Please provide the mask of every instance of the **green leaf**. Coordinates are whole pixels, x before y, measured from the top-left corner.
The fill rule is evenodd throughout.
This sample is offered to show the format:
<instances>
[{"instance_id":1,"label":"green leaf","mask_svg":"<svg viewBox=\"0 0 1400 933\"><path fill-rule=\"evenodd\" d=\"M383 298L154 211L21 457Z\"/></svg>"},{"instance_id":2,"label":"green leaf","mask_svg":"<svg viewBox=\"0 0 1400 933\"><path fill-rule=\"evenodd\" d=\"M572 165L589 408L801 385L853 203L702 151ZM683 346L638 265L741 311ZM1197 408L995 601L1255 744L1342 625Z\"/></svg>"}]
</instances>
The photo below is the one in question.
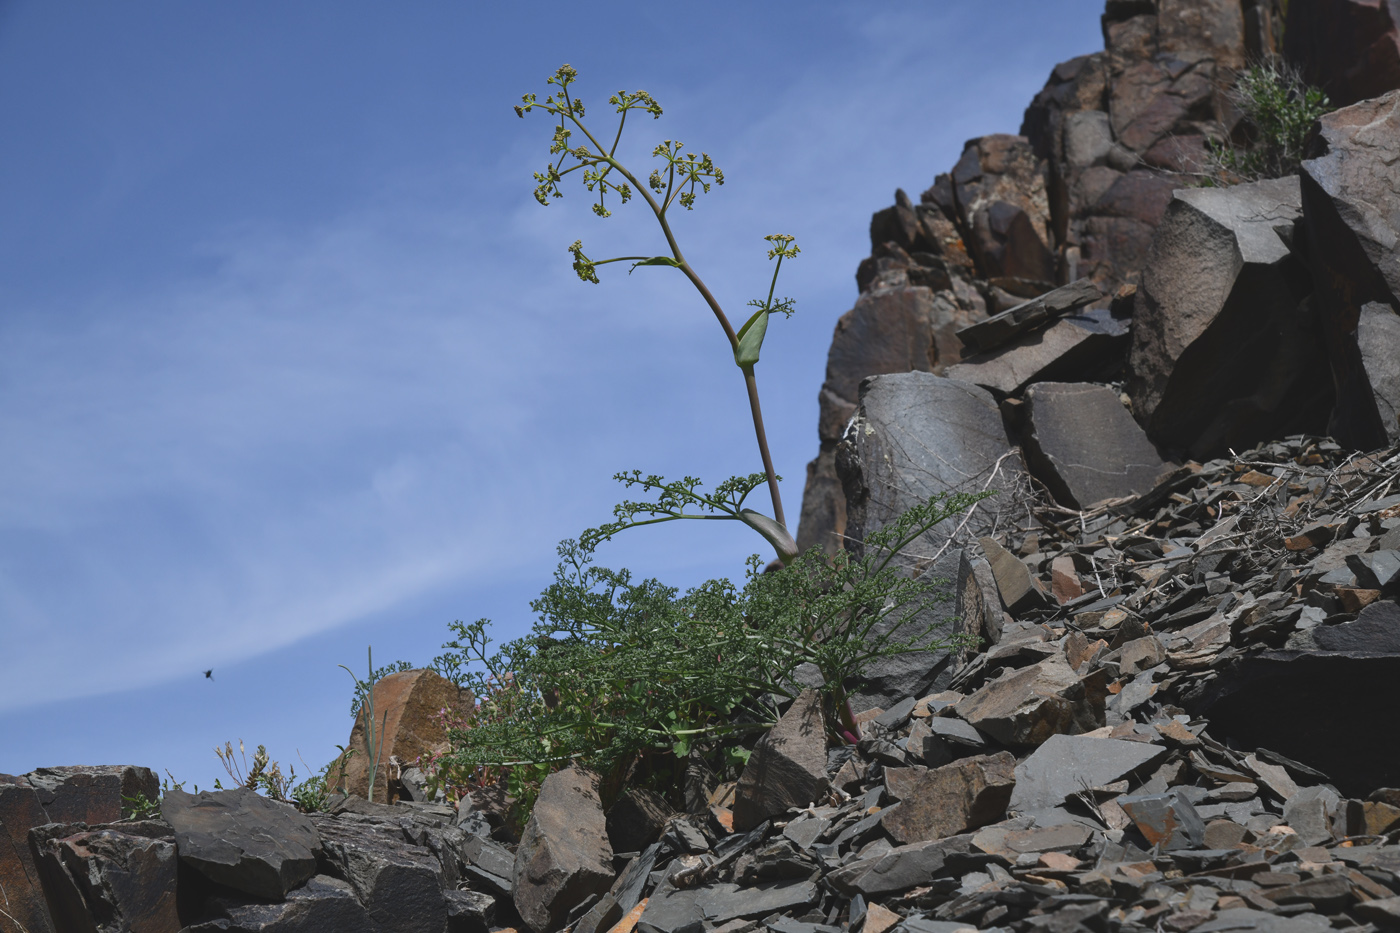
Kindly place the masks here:
<instances>
[{"instance_id":1,"label":"green leaf","mask_svg":"<svg viewBox=\"0 0 1400 933\"><path fill-rule=\"evenodd\" d=\"M737 334L738 344L735 350L735 362L741 369L755 365L759 359L761 346L765 336L768 323L769 313L768 308L761 308L750 317Z\"/></svg>"},{"instance_id":2,"label":"green leaf","mask_svg":"<svg viewBox=\"0 0 1400 933\"><path fill-rule=\"evenodd\" d=\"M638 261L633 264L629 272L639 266L662 266L679 267L680 263L671 257L661 256L651 257L651 258Z\"/></svg>"},{"instance_id":3,"label":"green leaf","mask_svg":"<svg viewBox=\"0 0 1400 933\"><path fill-rule=\"evenodd\" d=\"M772 518L750 509L742 509L739 513L740 520L761 534L775 549L782 559L791 559L799 553L795 540L784 526Z\"/></svg>"}]
</instances>

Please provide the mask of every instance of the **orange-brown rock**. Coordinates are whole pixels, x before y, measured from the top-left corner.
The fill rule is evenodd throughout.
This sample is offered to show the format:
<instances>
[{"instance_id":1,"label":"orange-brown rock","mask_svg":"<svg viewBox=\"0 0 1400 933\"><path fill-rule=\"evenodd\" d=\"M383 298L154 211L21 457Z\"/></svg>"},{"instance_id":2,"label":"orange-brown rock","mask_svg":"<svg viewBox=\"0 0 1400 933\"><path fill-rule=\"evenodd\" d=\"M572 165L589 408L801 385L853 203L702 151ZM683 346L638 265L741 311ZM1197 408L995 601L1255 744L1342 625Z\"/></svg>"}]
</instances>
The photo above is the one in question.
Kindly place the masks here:
<instances>
[{"instance_id":1,"label":"orange-brown rock","mask_svg":"<svg viewBox=\"0 0 1400 933\"><path fill-rule=\"evenodd\" d=\"M376 682L373 692L373 703L375 714L375 743L379 750L373 800L388 803L391 755L407 768L421 757L444 748L447 742L447 732L440 713L444 708L461 709L469 704L471 695L432 670L420 669L390 674ZM346 778L345 787L351 795L363 797L367 795L370 763L373 759L366 737L365 716L363 707L354 726L347 747L353 750L345 770Z\"/></svg>"}]
</instances>

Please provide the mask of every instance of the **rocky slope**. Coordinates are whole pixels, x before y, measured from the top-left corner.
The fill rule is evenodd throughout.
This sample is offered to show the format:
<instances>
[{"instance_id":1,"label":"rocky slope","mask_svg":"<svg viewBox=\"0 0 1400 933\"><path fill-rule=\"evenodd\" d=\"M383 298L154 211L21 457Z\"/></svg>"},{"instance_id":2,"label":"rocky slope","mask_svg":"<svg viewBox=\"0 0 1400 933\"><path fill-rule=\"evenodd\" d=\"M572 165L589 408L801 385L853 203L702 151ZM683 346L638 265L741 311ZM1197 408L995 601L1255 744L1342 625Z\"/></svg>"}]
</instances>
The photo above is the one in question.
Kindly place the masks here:
<instances>
[{"instance_id":1,"label":"rocky slope","mask_svg":"<svg viewBox=\"0 0 1400 933\"><path fill-rule=\"evenodd\" d=\"M698 785L681 813L657 794L633 788L605 809L596 777L575 767L550 775L521 837L509 832L490 793L449 805L425 800L409 762L441 739L432 715L457 689L429 672L396 673L375 686L388 735L380 787L402 799L335 797L326 812L305 814L246 790L163 795L158 813L132 814L132 800L158 796L155 774L140 767L48 768L0 779L0 931L55 931L472 931L517 927L539 933L837 933L952 933L967 929L1060 933L1376 930L1400 927L1400 689L1400 267L1400 86L1394 3L1291 0L1282 47L1348 106L1323 119L1301 176L1227 188L1181 188L1179 175L1208 134L1235 130L1219 89L1226 70L1280 43L1276 8L1233 0L1109 0L1104 20L1107 51L1060 65L1029 111L1022 135L979 138L916 205L902 195L871 222L874 252L857 273L863 295L838 326L822 401L822 445L804 503L803 542L854 549L911 503L943 490L998 491L965 516L934 529L906 554L908 572L945 578L945 613L980 641L976 649L932 651L866 672L855 745L831 741L814 691L791 701L735 783ZM370 776L362 767L349 784L365 794Z\"/></svg>"}]
</instances>

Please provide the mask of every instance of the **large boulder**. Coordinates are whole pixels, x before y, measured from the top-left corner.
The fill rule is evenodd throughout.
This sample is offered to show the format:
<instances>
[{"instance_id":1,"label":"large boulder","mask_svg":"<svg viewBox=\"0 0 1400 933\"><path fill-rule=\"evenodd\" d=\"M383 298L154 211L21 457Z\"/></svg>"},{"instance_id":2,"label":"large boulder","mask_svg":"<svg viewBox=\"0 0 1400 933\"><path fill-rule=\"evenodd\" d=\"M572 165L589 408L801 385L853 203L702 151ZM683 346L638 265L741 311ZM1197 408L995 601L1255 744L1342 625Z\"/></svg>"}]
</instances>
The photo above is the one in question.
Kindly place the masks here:
<instances>
[{"instance_id":1,"label":"large boulder","mask_svg":"<svg viewBox=\"0 0 1400 933\"><path fill-rule=\"evenodd\" d=\"M1302 164L1301 195L1308 261L1311 266L1337 394L1330 431L1342 444L1363 450L1383 446L1398 432L1395 422L1385 422L1380 413L1394 404L1385 397L1389 375L1376 371L1400 353L1393 324L1384 313L1400 313L1400 219L1395 209L1400 193L1395 163L1400 159L1400 90L1375 98L1323 116L1310 158ZM1363 308L1368 308L1366 326L1362 328Z\"/></svg>"},{"instance_id":2,"label":"large boulder","mask_svg":"<svg viewBox=\"0 0 1400 933\"><path fill-rule=\"evenodd\" d=\"M908 638L929 625L951 625L962 548L973 544L978 536L1025 514L1027 478L1017 452L1009 445L995 400L985 389L922 372L871 377L862 383L859 412L847 437L839 447L837 467L845 488L847 507L847 548L858 558L864 554L865 538L935 494L995 490L998 495L979 503L968 516L954 516L930 530L911 546L899 559L905 573L931 575L933 581L943 581L918 617L909 623ZM875 705L886 706L907 696L922 696L944 687L951 678L954 657L942 648L879 662L861 673L866 683L852 699L857 710Z\"/></svg>"},{"instance_id":3,"label":"large boulder","mask_svg":"<svg viewBox=\"0 0 1400 933\"><path fill-rule=\"evenodd\" d=\"M316 873L320 837L311 821L289 805L273 801L241 786L227 791L208 791L193 795L177 789L167 790L161 798L161 817L173 828L182 862L210 880L260 898L278 899Z\"/></svg>"},{"instance_id":4,"label":"large boulder","mask_svg":"<svg viewBox=\"0 0 1400 933\"><path fill-rule=\"evenodd\" d=\"M367 741L365 715L368 705L362 707L351 733L347 749L353 751L345 767L345 792L364 798L368 792L369 769L378 754L374 796L376 802L389 802L391 756L407 767L423 756L442 749L447 745L447 729L440 714L443 709L461 709L469 704L469 697L453 683L432 670L418 669L391 674L376 681L373 691L375 749L371 750Z\"/></svg>"},{"instance_id":5,"label":"large boulder","mask_svg":"<svg viewBox=\"0 0 1400 933\"><path fill-rule=\"evenodd\" d=\"M921 286L898 286L869 290L837 321L828 355L825 380L818 397L820 454L809 466L797 541L802 550L817 545L832 554L841 549L845 528L844 497L834 469L835 447L856 409L860 380L872 375L916 371L938 371L959 360L962 346L955 333L976 321L981 315L958 301L950 291L937 291Z\"/></svg>"},{"instance_id":6,"label":"large boulder","mask_svg":"<svg viewBox=\"0 0 1400 933\"><path fill-rule=\"evenodd\" d=\"M1062 506L1081 510L1103 500L1145 493L1153 488L1159 475L1173 466L1163 458L1121 402L1118 393L1106 386L1047 382L1030 386L1025 393L1026 453L1029 467Z\"/></svg>"},{"instance_id":7,"label":"large boulder","mask_svg":"<svg viewBox=\"0 0 1400 933\"><path fill-rule=\"evenodd\" d=\"M1008 277L1051 283L1056 279L1056 265L1051 246L1050 214L1043 167L1026 138L1007 134L996 134L969 140L951 176L963 237L981 275L986 278Z\"/></svg>"},{"instance_id":8,"label":"large boulder","mask_svg":"<svg viewBox=\"0 0 1400 933\"><path fill-rule=\"evenodd\" d=\"M55 928L70 933L117 933L134 930L152 933L177 933L183 926L177 912L177 854L174 836L168 825L155 821L89 827L84 823L53 823L31 832L31 846Z\"/></svg>"},{"instance_id":9,"label":"large boulder","mask_svg":"<svg viewBox=\"0 0 1400 933\"><path fill-rule=\"evenodd\" d=\"M1345 106L1400 87L1400 10L1392 3L1373 0L1293 0L1289 2L1283 52L1288 62L1298 68L1306 83L1323 88L1335 105Z\"/></svg>"},{"instance_id":10,"label":"large boulder","mask_svg":"<svg viewBox=\"0 0 1400 933\"><path fill-rule=\"evenodd\" d=\"M154 773L148 768L133 766L66 766L38 769L24 776L0 775L0 884L10 905L5 909L32 933L45 933L53 929L28 838L30 829L50 823L106 824L123 818L124 798L144 797L153 801L159 794L159 784Z\"/></svg>"},{"instance_id":11,"label":"large boulder","mask_svg":"<svg viewBox=\"0 0 1400 933\"><path fill-rule=\"evenodd\" d=\"M398 821L375 817L349 818L316 814L311 817L322 839L328 871L347 882L375 929L395 933L437 933L445 928L449 911L443 889L445 878L441 862L430 850L405 840L405 828ZM328 911L352 910L348 904L343 904L333 892L324 892L324 904L305 904L304 908Z\"/></svg>"},{"instance_id":12,"label":"large boulder","mask_svg":"<svg viewBox=\"0 0 1400 933\"><path fill-rule=\"evenodd\" d=\"M820 695L813 689L803 691L774 726L756 745L739 779L733 807L734 829L740 832L748 831L766 820L783 815L790 807L805 807L821 796L830 785L826 771L826 731Z\"/></svg>"},{"instance_id":13,"label":"large boulder","mask_svg":"<svg viewBox=\"0 0 1400 933\"><path fill-rule=\"evenodd\" d=\"M52 933L53 928L28 840L30 829L50 822L34 788L21 777L0 775L0 885L4 890L8 904L5 908L17 924L31 933Z\"/></svg>"},{"instance_id":14,"label":"large boulder","mask_svg":"<svg viewBox=\"0 0 1400 933\"><path fill-rule=\"evenodd\" d=\"M549 933L562 927L572 909L591 896L605 894L614 880L611 849L606 832L606 818L599 798L598 776L575 766L546 777L516 853L512 898L522 919L534 933Z\"/></svg>"},{"instance_id":15,"label":"large boulder","mask_svg":"<svg viewBox=\"0 0 1400 933\"><path fill-rule=\"evenodd\" d=\"M1322 421L1331 399L1319 349L1319 330L1305 300L1311 287L1306 272L1287 243L1302 206L1296 177L1218 188L1178 190L1155 237L1134 308L1128 389L1136 416L1157 444L1202 460L1289 433L1322 433Z\"/></svg>"}]
</instances>

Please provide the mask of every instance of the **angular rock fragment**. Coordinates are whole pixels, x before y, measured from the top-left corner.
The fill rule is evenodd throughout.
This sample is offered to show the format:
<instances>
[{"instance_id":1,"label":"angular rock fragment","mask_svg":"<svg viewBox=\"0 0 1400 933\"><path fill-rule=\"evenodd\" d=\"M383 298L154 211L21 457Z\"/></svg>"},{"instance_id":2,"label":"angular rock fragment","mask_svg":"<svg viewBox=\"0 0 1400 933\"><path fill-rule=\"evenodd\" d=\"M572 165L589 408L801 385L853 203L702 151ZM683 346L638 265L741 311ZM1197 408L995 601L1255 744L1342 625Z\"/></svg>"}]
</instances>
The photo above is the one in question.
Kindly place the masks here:
<instances>
[{"instance_id":1,"label":"angular rock fragment","mask_svg":"<svg viewBox=\"0 0 1400 933\"><path fill-rule=\"evenodd\" d=\"M1378 402L1357 338L1363 308L1373 302L1382 306L1371 310L1400 313L1400 262L1395 247L1400 234L1400 220L1390 208L1397 196L1393 165L1400 154L1400 90L1391 92L1323 116L1319 121L1320 132L1300 173L1304 224L1307 236L1308 260L1316 287L1315 300L1322 320L1337 396L1328 432L1345 446L1363 450L1384 446L1397 426L1382 423ZM1381 342L1368 350L1373 360L1386 352L1394 328L1368 321L1368 340Z\"/></svg>"},{"instance_id":2,"label":"angular rock fragment","mask_svg":"<svg viewBox=\"0 0 1400 933\"><path fill-rule=\"evenodd\" d=\"M516 853L512 898L521 917L535 933L550 933L563 925L573 907L592 895L604 895L613 881L612 852L606 833L606 821L601 805L596 776L575 766L552 774L545 779Z\"/></svg>"},{"instance_id":3,"label":"angular rock fragment","mask_svg":"<svg viewBox=\"0 0 1400 933\"><path fill-rule=\"evenodd\" d=\"M1036 745L1059 733L1076 734L1090 731L1103 725L1105 691L1103 683L1077 677L1062 655L1057 654L1029 667L1005 672L976 691L957 706L959 717L1006 745Z\"/></svg>"},{"instance_id":4,"label":"angular rock fragment","mask_svg":"<svg viewBox=\"0 0 1400 933\"><path fill-rule=\"evenodd\" d=\"M993 351L969 358L946 369L947 377L984 387L1002 395L1015 395L1032 383L1092 378L1111 373L1121 359L1127 337L1127 329L1106 313L1087 313L1062 317L1044 330L1028 333Z\"/></svg>"},{"instance_id":5,"label":"angular rock fragment","mask_svg":"<svg viewBox=\"0 0 1400 933\"><path fill-rule=\"evenodd\" d=\"M1013 615L1018 615L1033 609L1044 608L1049 605L1049 598L1037 580L1032 577L1025 564L1004 548L993 537L982 537L979 541L993 574L1002 602Z\"/></svg>"},{"instance_id":6,"label":"angular rock fragment","mask_svg":"<svg viewBox=\"0 0 1400 933\"><path fill-rule=\"evenodd\" d=\"M183 927L176 909L177 859L175 840L168 827L160 823L147 822L86 828L86 824L50 824L32 832L31 846L56 930L104 933L131 930L154 933L175 933Z\"/></svg>"},{"instance_id":7,"label":"angular rock fragment","mask_svg":"<svg viewBox=\"0 0 1400 933\"><path fill-rule=\"evenodd\" d=\"M327 863L334 874L348 882L373 923L378 929L417 933L420 929L443 929L449 909L443 891L443 871L437 858L428 850L405 841L403 829L398 823L372 818L355 820L317 815L310 816L320 833Z\"/></svg>"},{"instance_id":8,"label":"angular rock fragment","mask_svg":"<svg viewBox=\"0 0 1400 933\"><path fill-rule=\"evenodd\" d=\"M174 789L165 792L161 800L161 817L173 827L181 861L213 881L261 898L281 899L286 893L316 873L316 853L321 844L315 824L289 806L276 803L242 786L228 791L208 791L193 795Z\"/></svg>"},{"instance_id":9,"label":"angular rock fragment","mask_svg":"<svg viewBox=\"0 0 1400 933\"><path fill-rule=\"evenodd\" d=\"M33 787L21 778L0 775L0 884L4 889L9 906L5 908L18 924L32 933L50 933L53 929L28 842L29 829L50 822Z\"/></svg>"},{"instance_id":10,"label":"angular rock fragment","mask_svg":"<svg viewBox=\"0 0 1400 933\"><path fill-rule=\"evenodd\" d=\"M115 822L125 816L126 800L138 798L154 801L160 797L159 781L152 769L136 766L66 766L35 769L24 777L34 787L49 819L54 822L68 823L83 822L92 825Z\"/></svg>"},{"instance_id":11,"label":"angular rock fragment","mask_svg":"<svg viewBox=\"0 0 1400 933\"><path fill-rule=\"evenodd\" d=\"M1204 841L1205 825L1192 805L1183 797L1174 792L1164 794L1121 796L1115 801L1132 819L1148 842L1165 850L1200 847Z\"/></svg>"},{"instance_id":12,"label":"angular rock fragment","mask_svg":"<svg viewBox=\"0 0 1400 933\"><path fill-rule=\"evenodd\" d=\"M1082 510L1103 500L1120 498L1147 492L1154 487L1158 476L1172 468L1173 464L1163 459L1120 401L1117 393L1109 387L1078 383L1039 382L1025 391L1028 465L1061 505Z\"/></svg>"},{"instance_id":13,"label":"angular rock fragment","mask_svg":"<svg viewBox=\"0 0 1400 933\"><path fill-rule=\"evenodd\" d=\"M944 870L948 858L969 853L972 835L962 835L941 840L902 845L875 856L858 860L827 875L827 881L836 890L848 895L859 893L867 899L907 890L938 876Z\"/></svg>"},{"instance_id":14,"label":"angular rock fragment","mask_svg":"<svg viewBox=\"0 0 1400 933\"><path fill-rule=\"evenodd\" d=\"M1168 750L1158 745L1107 738L1059 734L1050 737L1015 768L1016 784L1009 802L1009 809L1016 813L1032 813L1063 804L1072 796L1088 788L1106 786L1137 770L1151 767L1166 756Z\"/></svg>"},{"instance_id":15,"label":"angular rock fragment","mask_svg":"<svg viewBox=\"0 0 1400 933\"><path fill-rule=\"evenodd\" d=\"M956 335L969 353L985 352L1002 345L1022 333L1099 299L1102 293L1089 279L1081 279L1070 284L1059 287L1038 297L962 329Z\"/></svg>"},{"instance_id":16,"label":"angular rock fragment","mask_svg":"<svg viewBox=\"0 0 1400 933\"><path fill-rule=\"evenodd\" d=\"M1328 385L1315 378L1322 367L1320 330L1303 301L1309 288L1306 274L1283 237L1301 214L1297 179L1287 178L1220 188L1178 190L1156 235L1135 304L1128 390L1135 414L1155 443L1202 460L1274 437L1306 431L1321 433L1330 401Z\"/></svg>"},{"instance_id":17,"label":"angular rock fragment","mask_svg":"<svg viewBox=\"0 0 1400 933\"><path fill-rule=\"evenodd\" d=\"M746 832L766 820L782 814L790 807L804 807L819 797L830 785L826 769L826 736L820 696L814 689L801 693L776 724L756 746L740 777L733 809L735 831Z\"/></svg>"},{"instance_id":18,"label":"angular rock fragment","mask_svg":"<svg viewBox=\"0 0 1400 933\"><path fill-rule=\"evenodd\" d=\"M606 823L609 841L615 853L639 852L655 840L674 811L659 794L646 789L634 788L625 792L607 813Z\"/></svg>"},{"instance_id":19,"label":"angular rock fragment","mask_svg":"<svg viewBox=\"0 0 1400 933\"><path fill-rule=\"evenodd\" d=\"M952 622L952 601L939 603L938 596L954 594L963 546L1024 510L1014 493L1026 481L1019 457L1008 443L997 406L988 393L976 387L921 372L871 377L862 384L859 416L838 450L838 467L847 495L847 547L857 558L864 553L864 539L915 506L940 493L975 492L994 487L1002 494L977 504L970 515L951 518L922 535L898 560L902 572L923 574L949 582L935 590L908 628L907 637L914 637L928 625L944 626ZM885 707L906 696L923 696L941 689L951 680L954 656L944 649L880 660L861 672L864 684L853 701L857 710L877 705ZM941 555L933 563L906 555ZM958 542L948 540L961 527Z\"/></svg>"},{"instance_id":20,"label":"angular rock fragment","mask_svg":"<svg viewBox=\"0 0 1400 933\"><path fill-rule=\"evenodd\" d=\"M992 755L968 757L922 774L908 791L899 805L884 812L881 822L887 832L899 845L941 839L997 821L1003 817L1014 785L1015 758L1008 751Z\"/></svg>"},{"instance_id":21,"label":"angular rock fragment","mask_svg":"<svg viewBox=\"0 0 1400 933\"><path fill-rule=\"evenodd\" d=\"M385 926L376 925L357 898L349 883L329 875L318 874L288 893L284 901L268 903L222 894L213 896L203 907L207 916L183 929L189 933L289 933L296 931L341 931L399 930L405 933L444 929L426 926L434 920L426 917L422 923L400 922Z\"/></svg>"}]
</instances>

